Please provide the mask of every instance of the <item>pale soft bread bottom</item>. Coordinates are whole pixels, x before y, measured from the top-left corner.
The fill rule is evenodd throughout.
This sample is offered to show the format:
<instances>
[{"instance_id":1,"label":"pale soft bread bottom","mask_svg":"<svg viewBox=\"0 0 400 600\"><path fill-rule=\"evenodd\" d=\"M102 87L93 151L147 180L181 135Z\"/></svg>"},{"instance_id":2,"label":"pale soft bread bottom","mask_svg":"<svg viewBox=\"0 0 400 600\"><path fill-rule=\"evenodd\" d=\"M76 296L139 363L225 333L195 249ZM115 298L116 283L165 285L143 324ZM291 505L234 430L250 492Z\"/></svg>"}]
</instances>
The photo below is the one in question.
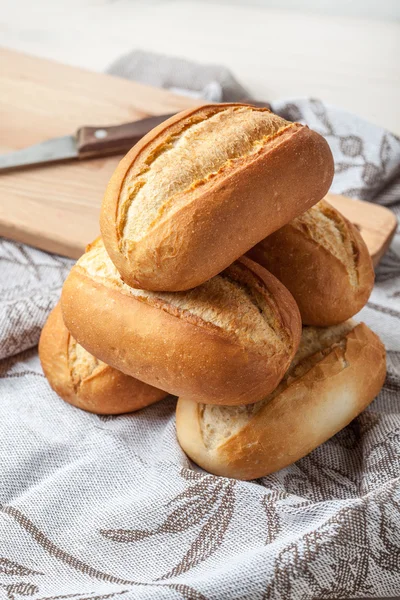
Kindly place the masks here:
<instances>
[{"instance_id":1,"label":"pale soft bread bottom","mask_svg":"<svg viewBox=\"0 0 400 600\"><path fill-rule=\"evenodd\" d=\"M66 328L63 321L59 303L50 314L42 332L39 345L39 354L43 370L50 385L62 399L80 409L99 414L120 414L138 410L164 398L167 394L160 390L125 374L99 360L79 345Z\"/></svg>"},{"instance_id":2,"label":"pale soft bread bottom","mask_svg":"<svg viewBox=\"0 0 400 600\"><path fill-rule=\"evenodd\" d=\"M299 350L284 379L275 391L263 400L253 405L232 407L198 405L183 398L179 399L177 407L177 435L182 448L198 465L215 474L242 479L251 479L264 476L288 465L302 457L335 434L346 425L372 401L383 385L386 371L385 350L379 338L364 324L355 325L351 320L338 326L323 329L307 327L303 329L302 341Z\"/></svg>"}]
</instances>

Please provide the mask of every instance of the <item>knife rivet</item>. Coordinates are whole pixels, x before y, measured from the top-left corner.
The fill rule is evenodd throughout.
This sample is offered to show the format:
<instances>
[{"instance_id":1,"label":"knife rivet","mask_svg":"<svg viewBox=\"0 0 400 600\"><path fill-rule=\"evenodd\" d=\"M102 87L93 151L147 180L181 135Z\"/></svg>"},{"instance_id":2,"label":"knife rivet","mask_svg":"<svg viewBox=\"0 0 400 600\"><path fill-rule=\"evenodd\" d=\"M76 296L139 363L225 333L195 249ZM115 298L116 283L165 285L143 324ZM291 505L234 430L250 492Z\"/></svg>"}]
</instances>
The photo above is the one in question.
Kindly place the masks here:
<instances>
[{"instance_id":1,"label":"knife rivet","mask_svg":"<svg viewBox=\"0 0 400 600\"><path fill-rule=\"evenodd\" d=\"M104 129L99 129L94 132L95 139L102 139L106 138L108 134L106 130Z\"/></svg>"}]
</instances>

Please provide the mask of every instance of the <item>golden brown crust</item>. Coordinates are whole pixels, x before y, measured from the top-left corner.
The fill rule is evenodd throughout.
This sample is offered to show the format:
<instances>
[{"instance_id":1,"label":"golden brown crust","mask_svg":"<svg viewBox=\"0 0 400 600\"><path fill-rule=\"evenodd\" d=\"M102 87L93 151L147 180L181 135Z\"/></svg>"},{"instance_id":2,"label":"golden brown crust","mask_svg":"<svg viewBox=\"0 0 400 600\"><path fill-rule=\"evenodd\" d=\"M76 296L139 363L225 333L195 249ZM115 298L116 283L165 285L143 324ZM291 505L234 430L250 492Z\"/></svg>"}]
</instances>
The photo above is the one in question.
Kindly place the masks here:
<instances>
[{"instance_id":1,"label":"golden brown crust","mask_svg":"<svg viewBox=\"0 0 400 600\"><path fill-rule=\"evenodd\" d=\"M271 274L245 257L220 276L222 285L224 276L241 281L235 284L243 297L236 305L223 285L216 289L214 297L199 288L174 295L133 290L115 278L117 273L106 253L97 254L97 244L91 246L91 256L82 258L72 270L64 285L61 302L64 320L75 339L92 354L121 371L176 395L183 394L198 402L214 404L244 404L255 402L276 387L286 370L297 349L301 331L301 322L297 307L289 293ZM248 321L248 327L237 328L237 313L243 306L257 314ZM253 305L253 294L259 294L263 306ZM212 281L204 284L206 290L214 290ZM92 272L82 267L93 264ZM242 323L249 317L244 313ZM222 306L224 310L214 310Z\"/></svg>"},{"instance_id":2,"label":"golden brown crust","mask_svg":"<svg viewBox=\"0 0 400 600\"><path fill-rule=\"evenodd\" d=\"M111 179L104 197L101 213L101 230L106 248L124 280L131 286L152 290L177 291L195 287L221 271L262 239L320 200L328 190L333 176L333 159L328 145L323 138L306 127L286 122L264 109L251 109L265 112L269 119L276 120L278 125L258 151L243 160L228 161L228 166L209 177L200 185L195 181L179 200L179 208L158 218L139 240L123 243L120 221L119 201L128 175L137 163L141 164L176 131L201 116L206 117L234 106L235 110L247 105L226 104L222 105L209 105L183 112L164 123L145 136L121 161ZM180 167L177 163L177 178Z\"/></svg>"},{"instance_id":3,"label":"golden brown crust","mask_svg":"<svg viewBox=\"0 0 400 600\"><path fill-rule=\"evenodd\" d=\"M98 414L120 414L135 411L154 403L165 397L166 393L124 374L89 355L83 348L77 350L77 345L65 326L62 317L60 304L57 305L50 314L41 334L39 345L39 354L43 370L51 386L63 400L81 409Z\"/></svg>"},{"instance_id":4,"label":"golden brown crust","mask_svg":"<svg viewBox=\"0 0 400 600\"><path fill-rule=\"evenodd\" d=\"M374 273L371 259L364 241L355 226L324 200L262 241L248 252L248 256L273 273L290 291L298 304L304 325L330 326L344 321L356 314L366 303L372 290L374 281ZM331 227L337 230L337 239L326 234L326 221L331 222Z\"/></svg>"},{"instance_id":5,"label":"golden brown crust","mask_svg":"<svg viewBox=\"0 0 400 600\"><path fill-rule=\"evenodd\" d=\"M180 444L189 457L202 467L214 474L248 480L264 476L283 468L301 458L339 431L361 412L378 394L383 384L386 372L385 349L378 337L364 324L359 324L343 338L343 344L335 344L330 352L322 354L319 361L302 375L287 384L281 393L265 404L237 431L217 447L207 447L204 441L201 422L202 406L180 397L177 406L177 433Z\"/></svg>"}]
</instances>

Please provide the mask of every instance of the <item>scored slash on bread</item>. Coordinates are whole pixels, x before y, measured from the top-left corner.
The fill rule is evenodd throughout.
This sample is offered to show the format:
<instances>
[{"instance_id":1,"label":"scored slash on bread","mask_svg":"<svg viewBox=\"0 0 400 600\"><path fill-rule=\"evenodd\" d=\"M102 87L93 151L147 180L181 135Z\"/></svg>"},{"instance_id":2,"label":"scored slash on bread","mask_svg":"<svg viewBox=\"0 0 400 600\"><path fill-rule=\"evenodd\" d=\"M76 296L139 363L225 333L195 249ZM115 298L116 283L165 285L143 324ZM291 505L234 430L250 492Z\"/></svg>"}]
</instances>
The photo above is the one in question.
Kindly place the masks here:
<instances>
[{"instance_id":1,"label":"scored slash on bread","mask_svg":"<svg viewBox=\"0 0 400 600\"><path fill-rule=\"evenodd\" d=\"M51 386L61 398L70 404L87 411L99 414L119 414L135 411L165 398L167 394L159 389L148 385L109 366L96 358L79 345L66 328L63 321L60 304L57 304L49 316L41 334L39 345L39 355L43 370Z\"/></svg>"},{"instance_id":2,"label":"scored slash on bread","mask_svg":"<svg viewBox=\"0 0 400 600\"><path fill-rule=\"evenodd\" d=\"M265 109L239 104L212 104L180 113L151 131L121 160L108 185L102 205L100 223L103 240L109 254L125 282L131 286L151 290L174 291L186 290L199 285L220 272L265 237L317 202L328 192L333 176L333 159L328 144L322 136L302 125L288 122Z\"/></svg>"},{"instance_id":3,"label":"scored slash on bread","mask_svg":"<svg viewBox=\"0 0 400 600\"><path fill-rule=\"evenodd\" d=\"M294 297L299 307L303 324L319 326L328 326L340 323L353 316L366 304L374 285L374 272L371 258L366 245L356 227L326 201L320 202L262 241L248 252L248 256L263 266L273 274L287 287Z\"/></svg>"},{"instance_id":4,"label":"scored slash on bread","mask_svg":"<svg viewBox=\"0 0 400 600\"><path fill-rule=\"evenodd\" d=\"M116 369L175 395L184 395L198 402L221 404L245 404L254 402L277 386L288 367L297 349L301 332L301 323L298 309L291 295L279 281L259 265L246 258L240 259L219 275L194 289L184 292L152 292L132 288L123 282L105 249L102 241L98 238L72 269L64 285L61 300L64 322L74 338L88 351Z\"/></svg>"},{"instance_id":5,"label":"scored slash on bread","mask_svg":"<svg viewBox=\"0 0 400 600\"><path fill-rule=\"evenodd\" d=\"M383 384L386 372L385 348L378 337L366 325L348 321L342 324L324 329L304 327L298 352L280 385L268 396L255 404L240 407L203 405L195 403L183 397L179 398L176 413L177 436L181 446L188 456L201 467L214 474L246 480L262 477L283 468L304 456L343 428L365 408L377 395Z\"/></svg>"}]
</instances>

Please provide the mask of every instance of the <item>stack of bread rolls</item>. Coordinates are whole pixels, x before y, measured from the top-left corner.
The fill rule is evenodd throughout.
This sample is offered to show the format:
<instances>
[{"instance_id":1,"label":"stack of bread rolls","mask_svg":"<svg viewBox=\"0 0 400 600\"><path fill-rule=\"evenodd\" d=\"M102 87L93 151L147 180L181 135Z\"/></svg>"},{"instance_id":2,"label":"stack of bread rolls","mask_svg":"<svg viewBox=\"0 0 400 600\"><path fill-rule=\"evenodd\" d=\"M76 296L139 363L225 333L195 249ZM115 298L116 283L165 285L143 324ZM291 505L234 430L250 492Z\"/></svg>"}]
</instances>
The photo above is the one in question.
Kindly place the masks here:
<instances>
[{"instance_id":1,"label":"stack of bread rolls","mask_svg":"<svg viewBox=\"0 0 400 600\"><path fill-rule=\"evenodd\" d=\"M243 479L262 477L297 460L343 428L374 399L385 378L385 351L380 339L364 324L356 324L351 318L366 303L374 282L373 264L358 230L323 199L333 179L333 159L327 143L321 136L301 124L288 122L265 109L242 104L215 104L180 113L146 135L120 162L107 187L101 210L101 237L94 241L72 269L64 284L61 300L43 329L39 349L44 372L54 390L66 401L91 412L114 414L134 411L172 394L178 396L176 422L178 439L184 451L200 466L215 474Z\"/></svg>"}]
</instances>

